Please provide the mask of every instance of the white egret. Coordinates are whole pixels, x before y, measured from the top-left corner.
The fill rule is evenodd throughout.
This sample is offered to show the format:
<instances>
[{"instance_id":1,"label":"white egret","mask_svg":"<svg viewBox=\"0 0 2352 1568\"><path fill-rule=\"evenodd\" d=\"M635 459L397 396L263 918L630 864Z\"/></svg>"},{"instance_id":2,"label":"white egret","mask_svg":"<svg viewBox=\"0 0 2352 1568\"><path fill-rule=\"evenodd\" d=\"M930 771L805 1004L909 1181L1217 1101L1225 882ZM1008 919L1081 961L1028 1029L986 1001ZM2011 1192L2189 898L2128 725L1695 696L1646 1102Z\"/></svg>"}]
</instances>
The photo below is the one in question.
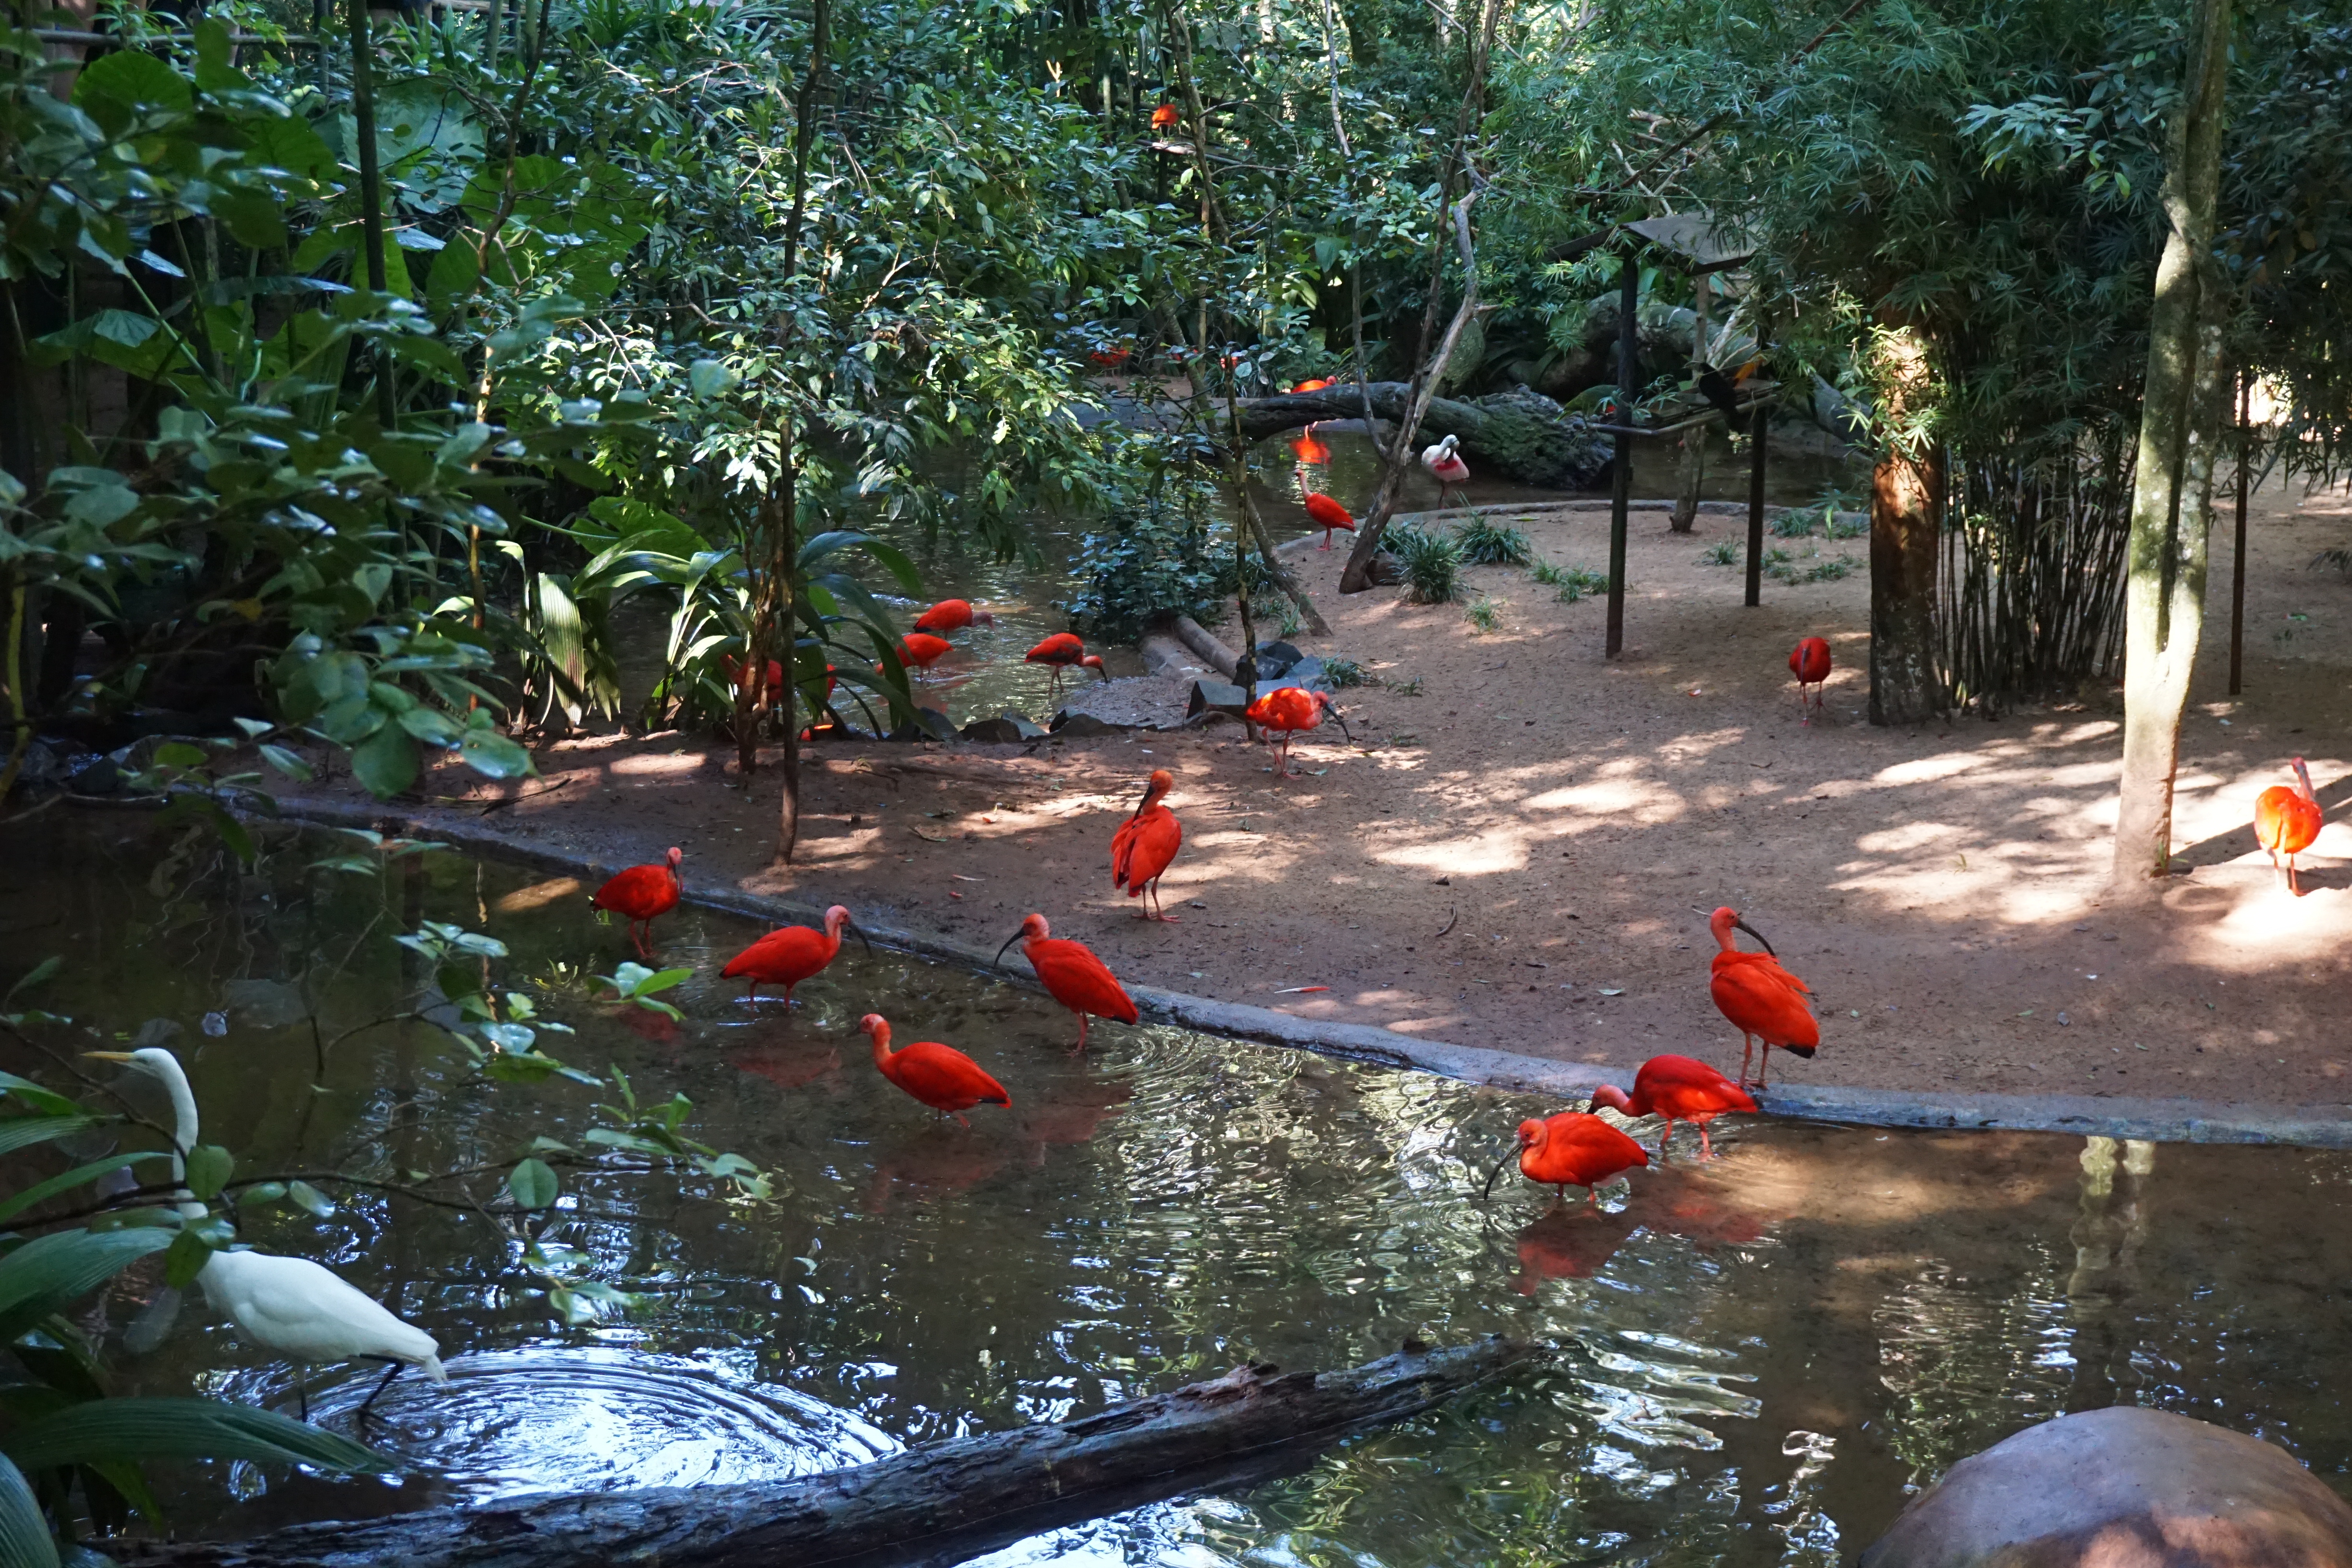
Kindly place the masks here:
<instances>
[{"instance_id":1,"label":"white egret","mask_svg":"<svg viewBox=\"0 0 2352 1568\"><path fill-rule=\"evenodd\" d=\"M227 1314L243 1336L265 1349L291 1358L300 1364L357 1358L389 1363L389 1370L359 1409L363 1415L404 1365L415 1365L436 1384L447 1381L433 1336L400 1319L325 1267L305 1258L235 1250L215 1252L197 1277L215 1309ZM174 1119L173 1180L184 1179L184 1156L198 1142L200 1123L194 1098L181 1066L169 1050L151 1047L130 1052L89 1052L93 1058L121 1063L160 1079L170 1095ZM180 1210L184 1218L200 1218L208 1211L183 1190ZM298 1369L298 1396L307 1420L307 1395Z\"/></svg>"}]
</instances>

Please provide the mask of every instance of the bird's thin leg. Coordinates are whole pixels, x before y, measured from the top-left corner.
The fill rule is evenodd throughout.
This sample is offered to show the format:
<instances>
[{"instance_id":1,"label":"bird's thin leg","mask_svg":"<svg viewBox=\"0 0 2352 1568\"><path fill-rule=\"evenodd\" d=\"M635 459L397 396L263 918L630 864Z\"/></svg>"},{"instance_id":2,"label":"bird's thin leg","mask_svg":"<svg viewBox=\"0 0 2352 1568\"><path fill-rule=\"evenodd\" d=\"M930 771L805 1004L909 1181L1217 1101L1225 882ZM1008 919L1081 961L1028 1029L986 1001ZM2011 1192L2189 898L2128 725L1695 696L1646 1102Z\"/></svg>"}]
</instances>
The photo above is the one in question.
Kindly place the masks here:
<instances>
[{"instance_id":1,"label":"bird's thin leg","mask_svg":"<svg viewBox=\"0 0 2352 1568\"><path fill-rule=\"evenodd\" d=\"M1658 1151L1660 1158L1664 1158L1667 1152L1675 1122L1674 1119L1670 1117L1665 1120L1664 1130L1661 1134L1661 1139Z\"/></svg>"},{"instance_id":2,"label":"bird's thin leg","mask_svg":"<svg viewBox=\"0 0 2352 1568\"><path fill-rule=\"evenodd\" d=\"M1752 1036L1743 1031L1743 1059L1742 1069L1738 1081L1743 1087L1748 1081L1748 1074L1750 1062L1752 1058L1754 1043Z\"/></svg>"},{"instance_id":3,"label":"bird's thin leg","mask_svg":"<svg viewBox=\"0 0 2352 1568\"><path fill-rule=\"evenodd\" d=\"M307 1403L307 1392L305 1379L306 1369L298 1363L297 1378L298 1409L300 1420L307 1424L309 1420Z\"/></svg>"},{"instance_id":4,"label":"bird's thin leg","mask_svg":"<svg viewBox=\"0 0 2352 1568\"><path fill-rule=\"evenodd\" d=\"M2294 857L2290 855L2286 861L2287 880L2291 895L2299 898L2299 890Z\"/></svg>"},{"instance_id":5,"label":"bird's thin leg","mask_svg":"<svg viewBox=\"0 0 2352 1568\"><path fill-rule=\"evenodd\" d=\"M747 991L747 1004L756 1005L758 981L754 980L750 983Z\"/></svg>"},{"instance_id":6,"label":"bird's thin leg","mask_svg":"<svg viewBox=\"0 0 2352 1568\"><path fill-rule=\"evenodd\" d=\"M1078 1040L1072 1054L1081 1054L1085 1051L1089 1020L1088 1015L1080 1011Z\"/></svg>"},{"instance_id":7,"label":"bird's thin leg","mask_svg":"<svg viewBox=\"0 0 2352 1568\"><path fill-rule=\"evenodd\" d=\"M1706 1126L1701 1122L1698 1126L1702 1140L1702 1160L1711 1159L1711 1151Z\"/></svg>"},{"instance_id":8,"label":"bird's thin leg","mask_svg":"<svg viewBox=\"0 0 2352 1568\"><path fill-rule=\"evenodd\" d=\"M363 1419L371 1407L404 1368L404 1363L394 1360L390 1364L386 1373L359 1408L355 1418Z\"/></svg>"},{"instance_id":9,"label":"bird's thin leg","mask_svg":"<svg viewBox=\"0 0 2352 1568\"><path fill-rule=\"evenodd\" d=\"M1769 1072L1769 1058L1772 1044L1768 1040L1764 1041L1756 1085L1759 1089L1766 1087L1766 1078Z\"/></svg>"},{"instance_id":10,"label":"bird's thin leg","mask_svg":"<svg viewBox=\"0 0 2352 1568\"><path fill-rule=\"evenodd\" d=\"M1179 918L1166 915L1160 901L1159 879L1155 878L1150 885L1151 900L1155 912L1155 918L1162 921L1178 924Z\"/></svg>"}]
</instances>

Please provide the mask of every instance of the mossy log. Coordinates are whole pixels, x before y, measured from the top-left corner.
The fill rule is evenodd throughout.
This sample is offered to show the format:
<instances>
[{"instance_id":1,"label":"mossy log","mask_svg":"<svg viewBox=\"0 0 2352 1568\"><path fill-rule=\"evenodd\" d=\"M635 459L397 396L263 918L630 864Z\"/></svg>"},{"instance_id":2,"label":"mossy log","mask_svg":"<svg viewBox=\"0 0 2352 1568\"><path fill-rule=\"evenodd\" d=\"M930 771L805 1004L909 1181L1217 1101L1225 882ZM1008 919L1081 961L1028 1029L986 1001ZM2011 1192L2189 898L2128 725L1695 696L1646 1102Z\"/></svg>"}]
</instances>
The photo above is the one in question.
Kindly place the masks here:
<instances>
[{"instance_id":1,"label":"mossy log","mask_svg":"<svg viewBox=\"0 0 2352 1568\"><path fill-rule=\"evenodd\" d=\"M942 1442L837 1471L779 1481L516 1499L482 1506L429 1509L383 1519L300 1525L237 1542L92 1542L124 1568L358 1568L368 1563L407 1568L573 1568L582 1563L640 1562L669 1568L848 1568L848 1564L956 1563L1034 1533L1174 1498L1236 1489L1297 1470L1344 1435L1423 1412L1538 1354L1525 1344L1491 1338L1444 1351L1410 1342L1402 1352L1351 1369L1320 1374L1259 1365L1067 1421Z\"/></svg>"},{"instance_id":2,"label":"mossy log","mask_svg":"<svg viewBox=\"0 0 2352 1568\"><path fill-rule=\"evenodd\" d=\"M1553 489L1593 489L1608 476L1613 445L1550 399L1523 387L1471 400L1433 398L1420 429L1425 442L1456 435L1465 460L1497 476ZM1402 382L1370 383L1361 397L1353 384L1339 384L1311 393L1280 395L1242 401L1239 412L1243 434L1253 442L1313 423L1366 417L1395 421L1404 414L1408 389Z\"/></svg>"}]
</instances>

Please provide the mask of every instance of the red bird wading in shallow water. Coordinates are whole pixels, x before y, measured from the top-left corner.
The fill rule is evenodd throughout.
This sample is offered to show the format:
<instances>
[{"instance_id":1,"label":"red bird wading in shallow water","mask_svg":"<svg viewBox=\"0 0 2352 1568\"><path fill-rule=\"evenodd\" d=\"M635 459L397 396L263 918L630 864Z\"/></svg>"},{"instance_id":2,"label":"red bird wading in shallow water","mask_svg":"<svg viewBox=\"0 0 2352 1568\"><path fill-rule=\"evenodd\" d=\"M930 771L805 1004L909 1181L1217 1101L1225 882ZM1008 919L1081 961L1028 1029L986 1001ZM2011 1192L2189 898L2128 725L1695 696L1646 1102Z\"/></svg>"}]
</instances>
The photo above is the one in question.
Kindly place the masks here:
<instances>
[{"instance_id":1,"label":"red bird wading in shallow water","mask_svg":"<svg viewBox=\"0 0 2352 1568\"><path fill-rule=\"evenodd\" d=\"M905 636L899 641L898 651L902 663L908 667L925 669L952 649L952 646L943 638L923 631L914 631Z\"/></svg>"},{"instance_id":2,"label":"red bird wading in shallow water","mask_svg":"<svg viewBox=\"0 0 2352 1568\"><path fill-rule=\"evenodd\" d=\"M1031 648L1024 657L1024 661L1052 667L1054 689L1058 691L1064 671L1080 668L1093 668L1107 682L1109 679L1099 656L1085 654L1083 640L1076 634L1064 632L1048 637Z\"/></svg>"},{"instance_id":3,"label":"red bird wading in shallow water","mask_svg":"<svg viewBox=\"0 0 2352 1568\"><path fill-rule=\"evenodd\" d=\"M1822 710L1824 703L1822 689L1832 668L1832 651L1826 640L1818 637L1809 637L1798 642L1790 656L1789 668L1799 682L1801 715L1809 725L1812 712ZM1807 687L1813 688L1810 708L1807 698Z\"/></svg>"},{"instance_id":4,"label":"red bird wading in shallow water","mask_svg":"<svg viewBox=\"0 0 2352 1568\"><path fill-rule=\"evenodd\" d=\"M993 625L994 617L989 611L976 608L965 599L947 599L933 605L914 623L913 631L939 637L978 624Z\"/></svg>"},{"instance_id":5,"label":"red bird wading in shallow water","mask_svg":"<svg viewBox=\"0 0 2352 1568\"><path fill-rule=\"evenodd\" d=\"M2285 857L2285 874L2290 891L2300 896L2295 879L2294 857L2313 845L2323 825L2323 812L2315 798L2304 759L2296 757L2290 763L2297 781L2295 786L2273 785L2262 792L2255 803L2254 824L2257 841L2269 854L2275 877L2282 854Z\"/></svg>"},{"instance_id":6,"label":"red bird wading in shallow water","mask_svg":"<svg viewBox=\"0 0 2352 1568\"><path fill-rule=\"evenodd\" d=\"M857 935L871 957L870 942L856 926L846 907L835 905L824 911L822 931L802 926L789 926L769 932L740 952L722 968L722 978L744 978L749 983L746 1000L755 1002L759 984L782 984L787 1006L791 1005L793 988L825 969L839 952L844 928Z\"/></svg>"},{"instance_id":7,"label":"red bird wading in shallow water","mask_svg":"<svg viewBox=\"0 0 2352 1568\"><path fill-rule=\"evenodd\" d=\"M911 1097L942 1114L953 1115L961 1125L971 1125L961 1112L982 1103L1011 1107L1010 1096L1001 1084L965 1054L938 1042L916 1042L894 1051L890 1048L890 1026L881 1015L869 1013L861 1020L860 1028L870 1037L874 1064L890 1082Z\"/></svg>"},{"instance_id":8,"label":"red bird wading in shallow water","mask_svg":"<svg viewBox=\"0 0 2352 1568\"><path fill-rule=\"evenodd\" d=\"M1727 907L1720 907L1710 916L1710 930L1721 948L1712 960L1710 991L1717 1008L1743 1034L1744 1050L1739 1086L1746 1086L1748 1059L1759 1039L1763 1043L1763 1058L1758 1068L1757 1087L1764 1087L1769 1051L1775 1046L1809 1059L1820 1045L1819 1026L1809 1006L1810 987L1777 963L1769 942ZM1738 951L1731 933L1735 928L1756 937L1767 948L1763 954Z\"/></svg>"},{"instance_id":9,"label":"red bird wading in shallow water","mask_svg":"<svg viewBox=\"0 0 2352 1568\"><path fill-rule=\"evenodd\" d=\"M666 864L646 864L625 868L606 881L592 898L592 908L623 914L628 922L629 934L640 957L650 957L650 920L675 908L679 901L682 885L678 869L683 850L674 846L667 852Z\"/></svg>"},{"instance_id":10,"label":"red bird wading in shallow water","mask_svg":"<svg viewBox=\"0 0 2352 1568\"><path fill-rule=\"evenodd\" d=\"M1329 550L1333 530L1355 532L1356 521L1342 505L1326 494L1313 491L1305 497L1305 509L1314 523L1325 529L1325 538L1319 549Z\"/></svg>"},{"instance_id":11,"label":"red bird wading in shallow water","mask_svg":"<svg viewBox=\"0 0 2352 1568\"><path fill-rule=\"evenodd\" d=\"M1518 1123L1517 1157L1522 1175L1532 1183L1554 1185L1562 1198L1569 1184L1587 1187L1589 1202L1598 1202L1593 1189L1630 1169L1649 1164L1648 1156L1640 1144L1602 1120L1587 1112L1569 1111L1543 1120L1528 1119ZM1497 1174L1513 1155L1507 1153L1489 1173L1485 1191L1489 1195Z\"/></svg>"},{"instance_id":12,"label":"red bird wading in shallow water","mask_svg":"<svg viewBox=\"0 0 2352 1568\"><path fill-rule=\"evenodd\" d=\"M1702 1140L1702 1159L1711 1156L1706 1123L1725 1111L1756 1112L1757 1107L1746 1091L1705 1063L1680 1055L1663 1055L1650 1058L1638 1070L1632 1096L1611 1084L1596 1089L1590 1109L1596 1110L1606 1105L1631 1118L1657 1114L1665 1120L1658 1153L1664 1157L1675 1121L1686 1121L1698 1130Z\"/></svg>"},{"instance_id":13,"label":"red bird wading in shallow water","mask_svg":"<svg viewBox=\"0 0 2352 1568\"><path fill-rule=\"evenodd\" d=\"M1016 940L1024 942L1024 952L1048 994L1079 1016L1079 1034L1074 1054L1085 1049L1089 1015L1128 1024L1137 1024L1139 1016L1134 1003L1100 959L1076 941L1051 938L1046 917L1034 912L1026 916L1020 930L999 949L998 963Z\"/></svg>"},{"instance_id":14,"label":"red bird wading in shallow water","mask_svg":"<svg viewBox=\"0 0 2352 1568\"><path fill-rule=\"evenodd\" d=\"M1289 765L1289 749L1294 733L1317 728L1327 713L1353 739L1328 694L1297 687L1285 687L1267 693L1248 707L1245 717L1262 728L1280 732L1282 738L1276 772L1278 777L1295 776Z\"/></svg>"},{"instance_id":15,"label":"red bird wading in shallow water","mask_svg":"<svg viewBox=\"0 0 2352 1568\"><path fill-rule=\"evenodd\" d=\"M1165 769L1153 771L1135 814L1114 833L1111 844L1111 865L1114 887L1125 889L1130 898L1142 898L1148 886L1150 891L1149 918L1173 923L1177 918L1165 915L1160 902L1159 880L1181 845L1181 826L1173 814L1160 801L1173 787L1172 774Z\"/></svg>"}]
</instances>

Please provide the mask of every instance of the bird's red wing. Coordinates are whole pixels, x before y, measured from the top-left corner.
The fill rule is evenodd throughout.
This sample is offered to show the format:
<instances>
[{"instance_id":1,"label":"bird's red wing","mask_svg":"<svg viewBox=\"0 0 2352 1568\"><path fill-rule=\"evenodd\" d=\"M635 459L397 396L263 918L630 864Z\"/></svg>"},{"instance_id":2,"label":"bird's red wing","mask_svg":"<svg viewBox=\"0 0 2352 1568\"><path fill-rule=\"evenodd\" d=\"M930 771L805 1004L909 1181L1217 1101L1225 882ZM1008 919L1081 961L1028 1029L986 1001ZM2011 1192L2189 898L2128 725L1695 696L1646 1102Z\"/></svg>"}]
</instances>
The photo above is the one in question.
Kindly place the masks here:
<instances>
[{"instance_id":1,"label":"bird's red wing","mask_svg":"<svg viewBox=\"0 0 2352 1568\"><path fill-rule=\"evenodd\" d=\"M1130 868L1131 885L1139 886L1160 877L1173 860L1181 842L1181 828L1174 815L1164 808L1147 814L1135 842Z\"/></svg>"},{"instance_id":2,"label":"bird's red wing","mask_svg":"<svg viewBox=\"0 0 2352 1568\"><path fill-rule=\"evenodd\" d=\"M1637 1075L1636 1091L1655 1111L1679 1118L1732 1110L1755 1111L1753 1099L1712 1067L1686 1057L1664 1055L1646 1060Z\"/></svg>"},{"instance_id":3,"label":"bird's red wing","mask_svg":"<svg viewBox=\"0 0 2352 1568\"><path fill-rule=\"evenodd\" d=\"M1070 1009L1129 1024L1137 1022L1139 1016L1133 1002L1111 973L1096 955L1077 942L1056 939L1034 944L1041 952L1032 952L1032 963L1050 994Z\"/></svg>"},{"instance_id":4,"label":"bird's red wing","mask_svg":"<svg viewBox=\"0 0 2352 1568\"><path fill-rule=\"evenodd\" d=\"M667 868L646 865L625 868L604 883L592 900L592 907L609 910L635 920L648 919L673 907L677 900L677 889Z\"/></svg>"},{"instance_id":5,"label":"bird's red wing","mask_svg":"<svg viewBox=\"0 0 2352 1568\"><path fill-rule=\"evenodd\" d=\"M916 1042L891 1055L892 1078L911 1096L934 1108L962 1110L980 1103L1010 1104L1010 1096L995 1079L963 1053L938 1042Z\"/></svg>"},{"instance_id":6,"label":"bird's red wing","mask_svg":"<svg viewBox=\"0 0 2352 1568\"><path fill-rule=\"evenodd\" d=\"M1130 888L1130 871L1140 819L1131 818L1115 832L1111 843L1111 867L1114 889ZM1135 879L1129 896L1139 896L1142 890L1142 879Z\"/></svg>"},{"instance_id":7,"label":"bird's red wing","mask_svg":"<svg viewBox=\"0 0 2352 1568\"><path fill-rule=\"evenodd\" d=\"M807 927L787 927L767 934L730 960L721 972L723 978L752 978L775 983L797 984L824 968L832 956L821 933Z\"/></svg>"},{"instance_id":8,"label":"bird's red wing","mask_svg":"<svg viewBox=\"0 0 2352 1568\"><path fill-rule=\"evenodd\" d=\"M1794 979L1774 964L1770 973L1753 963L1719 966L1711 979L1710 993L1717 1007L1735 1026L1776 1046L1819 1047L1819 1026L1799 991L1783 981Z\"/></svg>"},{"instance_id":9,"label":"bird's red wing","mask_svg":"<svg viewBox=\"0 0 2352 1568\"><path fill-rule=\"evenodd\" d=\"M2298 854L2316 839L2324 816L2315 804L2304 800L2295 789L2283 784L2267 788L2257 797L2254 819L2257 840L2262 848L2278 854Z\"/></svg>"}]
</instances>

